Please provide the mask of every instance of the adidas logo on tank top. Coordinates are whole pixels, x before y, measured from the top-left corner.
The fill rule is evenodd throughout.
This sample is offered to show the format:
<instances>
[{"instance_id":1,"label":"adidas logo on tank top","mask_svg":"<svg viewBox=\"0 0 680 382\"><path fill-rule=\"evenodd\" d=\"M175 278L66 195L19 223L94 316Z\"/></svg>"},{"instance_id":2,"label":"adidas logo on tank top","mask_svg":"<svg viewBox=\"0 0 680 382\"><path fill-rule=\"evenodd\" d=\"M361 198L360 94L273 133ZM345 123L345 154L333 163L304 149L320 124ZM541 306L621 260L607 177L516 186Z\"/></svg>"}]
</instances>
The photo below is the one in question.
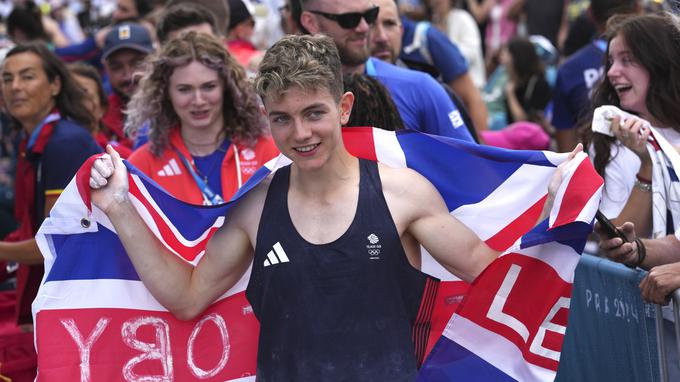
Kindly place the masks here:
<instances>
[{"instance_id":1,"label":"adidas logo on tank top","mask_svg":"<svg viewBox=\"0 0 680 382\"><path fill-rule=\"evenodd\" d=\"M264 262L264 268L269 266L274 265L281 263L286 263L290 261L288 257L282 247L280 243L281 242L277 242L273 245L273 249L268 252L267 258Z\"/></svg>"}]
</instances>

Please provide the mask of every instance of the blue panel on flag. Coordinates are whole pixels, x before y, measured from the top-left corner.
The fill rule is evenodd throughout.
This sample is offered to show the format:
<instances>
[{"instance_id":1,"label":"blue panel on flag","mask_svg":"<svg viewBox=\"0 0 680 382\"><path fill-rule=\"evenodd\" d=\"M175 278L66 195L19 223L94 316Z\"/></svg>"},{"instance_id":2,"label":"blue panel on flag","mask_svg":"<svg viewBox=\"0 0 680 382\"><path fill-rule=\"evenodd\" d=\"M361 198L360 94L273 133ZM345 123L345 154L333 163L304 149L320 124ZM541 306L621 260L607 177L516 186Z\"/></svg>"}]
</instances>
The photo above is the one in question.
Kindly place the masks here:
<instances>
[{"instance_id":1,"label":"blue panel on flag","mask_svg":"<svg viewBox=\"0 0 680 382\"><path fill-rule=\"evenodd\" d=\"M97 232L63 235L47 235L51 238L56 255L56 260L50 271L46 281L109 279L140 280L117 235L99 224Z\"/></svg>"},{"instance_id":2,"label":"blue panel on flag","mask_svg":"<svg viewBox=\"0 0 680 382\"><path fill-rule=\"evenodd\" d=\"M203 235L206 230L220 217L225 215L231 205L205 206L197 206L186 203L174 198L164 190L155 182L135 168L127 166L131 173L137 174L145 185L148 192L155 202L167 217L170 221L174 222L175 226L185 239L192 241Z\"/></svg>"},{"instance_id":3,"label":"blue panel on flag","mask_svg":"<svg viewBox=\"0 0 680 382\"><path fill-rule=\"evenodd\" d=\"M584 254L575 272L574 286L566 334L556 380L560 382L575 381L615 381L620 382L659 381L659 375L655 328L654 307L642 301L638 285L643 274L607 260Z\"/></svg>"},{"instance_id":4,"label":"blue panel on flag","mask_svg":"<svg viewBox=\"0 0 680 382\"><path fill-rule=\"evenodd\" d=\"M433 349L427 361L420 370L417 381L420 382L449 382L453 381L478 382L486 382L490 381L499 382L515 382L516 380L510 377L479 357L453 341L445 337L441 337Z\"/></svg>"},{"instance_id":5,"label":"blue panel on flag","mask_svg":"<svg viewBox=\"0 0 680 382\"><path fill-rule=\"evenodd\" d=\"M404 153L408 167L415 170L426 177L434 185L444 198L449 210L453 210L462 205L477 203L484 199L524 164L532 164L544 166L555 167L541 152L507 150L473 144L454 139L430 136L416 133L401 133L397 136ZM452 183L451 179L461 180Z\"/></svg>"},{"instance_id":6,"label":"blue panel on flag","mask_svg":"<svg viewBox=\"0 0 680 382\"><path fill-rule=\"evenodd\" d=\"M581 222L577 222L547 230L548 226L548 218L543 221L522 237L521 248L526 248L554 241L569 246L579 253L583 252L588 234L592 231L592 225Z\"/></svg>"}]
</instances>

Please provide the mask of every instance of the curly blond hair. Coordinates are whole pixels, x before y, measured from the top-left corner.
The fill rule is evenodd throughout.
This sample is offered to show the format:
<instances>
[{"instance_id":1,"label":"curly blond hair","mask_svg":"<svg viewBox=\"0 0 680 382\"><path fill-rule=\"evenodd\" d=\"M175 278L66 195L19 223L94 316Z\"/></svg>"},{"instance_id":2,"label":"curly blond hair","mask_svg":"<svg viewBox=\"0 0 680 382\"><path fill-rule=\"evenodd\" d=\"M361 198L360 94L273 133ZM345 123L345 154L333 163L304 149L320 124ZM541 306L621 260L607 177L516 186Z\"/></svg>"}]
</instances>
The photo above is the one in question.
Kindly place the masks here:
<instances>
[{"instance_id":1,"label":"curly blond hair","mask_svg":"<svg viewBox=\"0 0 680 382\"><path fill-rule=\"evenodd\" d=\"M143 124L149 122L149 140L153 155L159 155L168 146L170 130L181 123L171 103L168 86L170 77L176 68L184 66L196 61L218 72L224 84L223 110L224 116L224 131L227 138L243 144L252 144L267 131L267 124L260 111L257 97L252 86L247 80L244 70L227 51L220 40L210 35L191 32L169 41L159 52L146 59L148 66L141 79L137 90L129 102L127 113L126 132L133 136Z\"/></svg>"}]
</instances>

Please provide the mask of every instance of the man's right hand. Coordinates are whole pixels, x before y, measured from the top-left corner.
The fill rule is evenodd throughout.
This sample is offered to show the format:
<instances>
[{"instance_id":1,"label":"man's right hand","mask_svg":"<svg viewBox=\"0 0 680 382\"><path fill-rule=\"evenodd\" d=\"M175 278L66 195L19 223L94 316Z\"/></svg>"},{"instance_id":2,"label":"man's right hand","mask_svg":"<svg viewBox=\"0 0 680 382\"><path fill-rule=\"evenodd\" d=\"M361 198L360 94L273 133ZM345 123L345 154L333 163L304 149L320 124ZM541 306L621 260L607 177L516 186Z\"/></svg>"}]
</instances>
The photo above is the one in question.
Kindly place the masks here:
<instances>
[{"instance_id":1,"label":"man's right hand","mask_svg":"<svg viewBox=\"0 0 680 382\"><path fill-rule=\"evenodd\" d=\"M129 186L127 169L117 151L111 145L107 145L107 153L95 160L91 170L89 183L92 190L92 202L105 213L108 214L115 208L115 206L128 201L128 194Z\"/></svg>"},{"instance_id":2,"label":"man's right hand","mask_svg":"<svg viewBox=\"0 0 680 382\"><path fill-rule=\"evenodd\" d=\"M630 222L626 222L621 226L616 228L626 236L627 240L625 243L623 239L616 237L609 237L597 223L595 230L601 237L600 246L606 257L613 261L625 264L634 264L637 260L638 256L637 251L637 245L634 240L635 240L636 236L634 224Z\"/></svg>"}]
</instances>

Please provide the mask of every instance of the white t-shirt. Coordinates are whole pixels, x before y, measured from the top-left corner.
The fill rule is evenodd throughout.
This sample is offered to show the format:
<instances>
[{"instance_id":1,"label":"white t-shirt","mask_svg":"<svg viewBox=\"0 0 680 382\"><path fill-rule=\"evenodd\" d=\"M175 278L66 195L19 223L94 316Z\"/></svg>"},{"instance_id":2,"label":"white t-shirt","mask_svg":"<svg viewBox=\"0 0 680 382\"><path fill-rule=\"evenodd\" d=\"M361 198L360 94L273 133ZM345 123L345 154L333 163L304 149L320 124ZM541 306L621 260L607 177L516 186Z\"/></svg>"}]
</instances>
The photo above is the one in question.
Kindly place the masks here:
<instances>
[{"instance_id":1,"label":"white t-shirt","mask_svg":"<svg viewBox=\"0 0 680 382\"><path fill-rule=\"evenodd\" d=\"M474 19L467 11L460 9L451 9L448 15L447 22L447 35L451 41L455 43L459 48L462 54L468 62L469 66L469 72L472 80L476 87L483 88L486 82L485 65L483 56L481 39L479 30Z\"/></svg>"},{"instance_id":2,"label":"white t-shirt","mask_svg":"<svg viewBox=\"0 0 680 382\"><path fill-rule=\"evenodd\" d=\"M611 159L605 168L604 187L602 197L599 208L602 213L610 219L616 219L624 207L632 191L635 179L640 167L641 163L637 155L617 141L611 145ZM680 146L680 132L670 128L655 128L672 146ZM590 153L594 158L594 152L591 145Z\"/></svg>"}]
</instances>

